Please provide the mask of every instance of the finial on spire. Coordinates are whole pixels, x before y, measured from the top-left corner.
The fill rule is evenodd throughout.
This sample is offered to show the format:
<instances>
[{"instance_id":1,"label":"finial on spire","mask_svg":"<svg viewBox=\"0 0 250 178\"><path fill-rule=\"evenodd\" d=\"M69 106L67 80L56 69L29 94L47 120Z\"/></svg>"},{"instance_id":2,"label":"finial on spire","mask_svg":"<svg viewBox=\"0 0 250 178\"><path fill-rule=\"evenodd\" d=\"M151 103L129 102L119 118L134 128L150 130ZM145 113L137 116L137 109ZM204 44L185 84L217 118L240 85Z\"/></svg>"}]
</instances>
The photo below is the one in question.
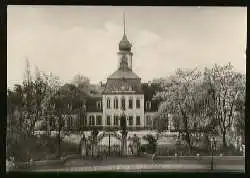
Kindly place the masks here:
<instances>
[{"instance_id":1,"label":"finial on spire","mask_svg":"<svg viewBox=\"0 0 250 178\"><path fill-rule=\"evenodd\" d=\"M124 36L125 34L125 12L123 12L123 17L124 29Z\"/></svg>"}]
</instances>

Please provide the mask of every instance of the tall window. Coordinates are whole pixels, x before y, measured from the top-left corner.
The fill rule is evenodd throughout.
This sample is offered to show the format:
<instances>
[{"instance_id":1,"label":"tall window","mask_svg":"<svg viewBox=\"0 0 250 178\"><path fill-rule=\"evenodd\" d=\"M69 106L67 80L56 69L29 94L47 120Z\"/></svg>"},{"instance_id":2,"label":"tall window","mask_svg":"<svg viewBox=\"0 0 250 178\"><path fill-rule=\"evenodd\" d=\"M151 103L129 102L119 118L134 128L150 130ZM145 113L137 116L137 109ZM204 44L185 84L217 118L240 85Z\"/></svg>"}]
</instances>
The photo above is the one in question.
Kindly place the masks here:
<instances>
[{"instance_id":1,"label":"tall window","mask_svg":"<svg viewBox=\"0 0 250 178\"><path fill-rule=\"evenodd\" d=\"M107 108L110 109L110 99L108 97L107 102Z\"/></svg>"},{"instance_id":2,"label":"tall window","mask_svg":"<svg viewBox=\"0 0 250 178\"><path fill-rule=\"evenodd\" d=\"M107 116L106 121L106 125L110 125L111 121L109 120L111 120L110 116Z\"/></svg>"},{"instance_id":3,"label":"tall window","mask_svg":"<svg viewBox=\"0 0 250 178\"><path fill-rule=\"evenodd\" d=\"M146 116L146 122L147 126L151 126L152 125L152 121L150 116Z\"/></svg>"},{"instance_id":4,"label":"tall window","mask_svg":"<svg viewBox=\"0 0 250 178\"><path fill-rule=\"evenodd\" d=\"M140 99L137 99L136 102L136 108L140 108Z\"/></svg>"},{"instance_id":5,"label":"tall window","mask_svg":"<svg viewBox=\"0 0 250 178\"><path fill-rule=\"evenodd\" d=\"M146 103L146 109L149 110L151 109L151 103L152 102L148 101Z\"/></svg>"},{"instance_id":6,"label":"tall window","mask_svg":"<svg viewBox=\"0 0 250 178\"><path fill-rule=\"evenodd\" d=\"M118 98L115 98L114 101L114 108L117 109L118 109Z\"/></svg>"},{"instance_id":7,"label":"tall window","mask_svg":"<svg viewBox=\"0 0 250 178\"><path fill-rule=\"evenodd\" d=\"M121 100L121 109L125 109L125 99L124 96Z\"/></svg>"},{"instance_id":8,"label":"tall window","mask_svg":"<svg viewBox=\"0 0 250 178\"><path fill-rule=\"evenodd\" d=\"M136 116L136 124L137 126L140 125L140 116Z\"/></svg>"},{"instance_id":9,"label":"tall window","mask_svg":"<svg viewBox=\"0 0 250 178\"><path fill-rule=\"evenodd\" d=\"M89 125L94 126L95 124L95 118L92 114L89 118Z\"/></svg>"},{"instance_id":10,"label":"tall window","mask_svg":"<svg viewBox=\"0 0 250 178\"><path fill-rule=\"evenodd\" d=\"M119 118L118 116L114 116L114 125L117 126L118 126Z\"/></svg>"},{"instance_id":11,"label":"tall window","mask_svg":"<svg viewBox=\"0 0 250 178\"><path fill-rule=\"evenodd\" d=\"M133 124L133 116L129 116L129 126L132 126Z\"/></svg>"},{"instance_id":12,"label":"tall window","mask_svg":"<svg viewBox=\"0 0 250 178\"><path fill-rule=\"evenodd\" d=\"M97 101L97 109L100 110L101 110L102 106L102 105L101 101Z\"/></svg>"},{"instance_id":13,"label":"tall window","mask_svg":"<svg viewBox=\"0 0 250 178\"><path fill-rule=\"evenodd\" d=\"M131 97L129 100L129 109L132 109L133 107L133 99Z\"/></svg>"},{"instance_id":14,"label":"tall window","mask_svg":"<svg viewBox=\"0 0 250 178\"><path fill-rule=\"evenodd\" d=\"M97 116L96 123L96 125L102 125L102 116Z\"/></svg>"}]
</instances>

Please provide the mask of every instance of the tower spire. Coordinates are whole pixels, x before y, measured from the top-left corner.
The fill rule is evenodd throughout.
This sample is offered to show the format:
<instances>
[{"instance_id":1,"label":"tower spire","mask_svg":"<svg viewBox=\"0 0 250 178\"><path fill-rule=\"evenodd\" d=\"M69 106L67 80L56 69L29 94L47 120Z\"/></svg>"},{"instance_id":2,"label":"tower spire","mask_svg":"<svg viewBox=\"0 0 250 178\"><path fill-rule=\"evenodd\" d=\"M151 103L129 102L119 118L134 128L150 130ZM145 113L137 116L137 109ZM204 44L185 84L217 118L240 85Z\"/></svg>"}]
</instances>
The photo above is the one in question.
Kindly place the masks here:
<instances>
[{"instance_id":1,"label":"tower spire","mask_svg":"<svg viewBox=\"0 0 250 178\"><path fill-rule=\"evenodd\" d=\"M125 12L123 12L123 19L124 31L124 36L125 34Z\"/></svg>"}]
</instances>

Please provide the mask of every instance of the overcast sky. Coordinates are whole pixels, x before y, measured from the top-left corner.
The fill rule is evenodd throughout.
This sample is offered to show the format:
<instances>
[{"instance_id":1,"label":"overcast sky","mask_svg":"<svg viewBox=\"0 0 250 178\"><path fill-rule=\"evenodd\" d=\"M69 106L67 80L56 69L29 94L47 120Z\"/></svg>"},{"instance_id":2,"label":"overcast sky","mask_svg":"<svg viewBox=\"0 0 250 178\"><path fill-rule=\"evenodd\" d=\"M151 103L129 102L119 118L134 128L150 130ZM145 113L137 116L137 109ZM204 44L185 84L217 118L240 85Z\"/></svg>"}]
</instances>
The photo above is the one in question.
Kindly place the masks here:
<instances>
[{"instance_id":1,"label":"overcast sky","mask_svg":"<svg viewBox=\"0 0 250 178\"><path fill-rule=\"evenodd\" d=\"M148 81L158 77L165 77L173 72L178 68L191 68L198 67L202 69L206 66L210 67L213 63L224 64L230 62L235 66L235 70L245 73L246 67L245 54L247 27L247 9L242 7L129 7L114 7L108 6L104 7L98 6L93 7L75 6L8 6L7 13L7 36L8 40L7 45L7 73L8 87L12 86L16 83L20 83L24 79L25 58L28 58L33 71L36 65L42 71L47 73L51 72L58 76L63 82L71 81L76 74L81 74L89 77L92 83L98 83L106 80L106 78L116 70L118 61L117 56L118 44L122 37L123 33L123 22L122 18L123 12L126 12L127 39L133 44L132 52L134 53L133 60L133 69L142 79L142 81Z\"/></svg>"}]
</instances>

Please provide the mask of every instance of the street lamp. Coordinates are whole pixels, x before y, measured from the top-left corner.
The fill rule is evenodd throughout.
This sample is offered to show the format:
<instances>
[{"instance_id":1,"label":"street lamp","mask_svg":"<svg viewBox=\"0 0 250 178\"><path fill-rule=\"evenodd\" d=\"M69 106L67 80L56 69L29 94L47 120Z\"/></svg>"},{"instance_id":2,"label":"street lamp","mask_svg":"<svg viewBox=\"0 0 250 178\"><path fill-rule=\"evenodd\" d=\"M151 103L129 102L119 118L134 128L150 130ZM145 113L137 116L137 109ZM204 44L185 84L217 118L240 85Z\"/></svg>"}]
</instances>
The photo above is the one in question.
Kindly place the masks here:
<instances>
[{"instance_id":1,"label":"street lamp","mask_svg":"<svg viewBox=\"0 0 250 178\"><path fill-rule=\"evenodd\" d=\"M212 171L214 166L213 153L216 147L216 138L213 136L211 139L211 169Z\"/></svg>"}]
</instances>

